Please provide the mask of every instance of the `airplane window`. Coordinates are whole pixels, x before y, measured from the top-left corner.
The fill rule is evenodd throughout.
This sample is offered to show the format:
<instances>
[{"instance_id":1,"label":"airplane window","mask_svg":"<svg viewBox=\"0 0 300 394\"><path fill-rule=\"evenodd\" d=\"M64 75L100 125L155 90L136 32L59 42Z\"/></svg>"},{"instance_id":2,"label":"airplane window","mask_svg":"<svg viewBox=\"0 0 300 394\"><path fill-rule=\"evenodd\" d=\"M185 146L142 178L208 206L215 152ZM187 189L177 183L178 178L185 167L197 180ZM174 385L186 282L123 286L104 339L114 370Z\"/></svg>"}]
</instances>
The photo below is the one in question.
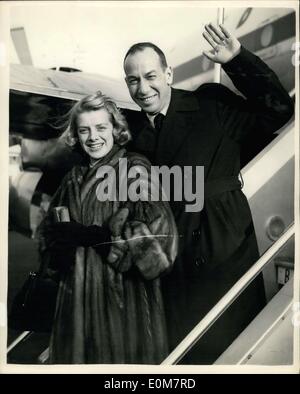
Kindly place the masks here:
<instances>
[{"instance_id":1,"label":"airplane window","mask_svg":"<svg viewBox=\"0 0 300 394\"><path fill-rule=\"evenodd\" d=\"M271 25L267 25L263 30L261 34L261 43L263 47L268 47L266 46L270 45L273 35L273 26Z\"/></svg>"},{"instance_id":2,"label":"airplane window","mask_svg":"<svg viewBox=\"0 0 300 394\"><path fill-rule=\"evenodd\" d=\"M286 227L283 218L280 216L276 215L269 218L269 219L266 226L266 232L268 237L273 241L278 239L283 233Z\"/></svg>"}]
</instances>

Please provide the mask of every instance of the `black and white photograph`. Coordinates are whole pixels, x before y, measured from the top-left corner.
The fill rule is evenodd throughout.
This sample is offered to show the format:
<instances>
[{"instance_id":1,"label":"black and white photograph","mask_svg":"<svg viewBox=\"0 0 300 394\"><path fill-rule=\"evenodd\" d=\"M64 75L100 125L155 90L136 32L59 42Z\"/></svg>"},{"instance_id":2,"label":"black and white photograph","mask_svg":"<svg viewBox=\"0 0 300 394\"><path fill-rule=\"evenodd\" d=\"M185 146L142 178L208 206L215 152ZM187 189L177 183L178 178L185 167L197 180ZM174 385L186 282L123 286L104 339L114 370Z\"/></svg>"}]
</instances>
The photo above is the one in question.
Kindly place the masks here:
<instances>
[{"instance_id":1,"label":"black and white photograph","mask_svg":"<svg viewBox=\"0 0 300 394\"><path fill-rule=\"evenodd\" d=\"M299 50L299 1L248 2L160 1L3 1L0 6L0 58L0 79L3 83L1 158L3 177L1 212L1 371L43 372L81 367L78 373L90 369L99 374L105 367L112 371L149 371L154 367L157 374L171 370L199 373L203 371L272 371L299 372L300 303L299 298Z\"/></svg>"}]
</instances>

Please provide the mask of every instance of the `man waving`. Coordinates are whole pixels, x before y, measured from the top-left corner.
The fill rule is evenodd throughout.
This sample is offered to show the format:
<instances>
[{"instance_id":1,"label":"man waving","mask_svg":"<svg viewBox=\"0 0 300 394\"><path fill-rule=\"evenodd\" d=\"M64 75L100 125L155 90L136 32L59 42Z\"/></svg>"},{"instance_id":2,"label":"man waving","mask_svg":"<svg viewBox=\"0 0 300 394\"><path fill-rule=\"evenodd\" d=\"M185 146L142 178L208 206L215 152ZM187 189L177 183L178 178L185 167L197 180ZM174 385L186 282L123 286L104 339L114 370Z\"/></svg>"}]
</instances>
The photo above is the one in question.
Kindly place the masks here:
<instances>
[{"instance_id":1,"label":"man waving","mask_svg":"<svg viewBox=\"0 0 300 394\"><path fill-rule=\"evenodd\" d=\"M127 85L132 98L142 109L139 119L129 124L133 135L133 149L146 155L154 165L181 166L204 166L205 176L205 202L202 212L185 212L186 201L170 201L180 236L179 253L172 272L164 278L163 288L168 319L168 328L172 350L183 338L257 260L259 255L250 209L239 180L241 143L247 138L256 139L270 135L284 125L293 116L293 103L274 73L264 62L241 46L238 40L229 33L225 27L207 24L203 35L213 49L203 52L211 61L219 63L244 97L235 94L225 86L211 83L202 85L192 92L172 88L173 71L167 62L164 53L154 44L147 42L135 44L128 51L123 62ZM260 275L227 310L183 361L187 363L212 364L265 305L263 279ZM193 177L193 189L198 180Z\"/></svg>"}]
</instances>

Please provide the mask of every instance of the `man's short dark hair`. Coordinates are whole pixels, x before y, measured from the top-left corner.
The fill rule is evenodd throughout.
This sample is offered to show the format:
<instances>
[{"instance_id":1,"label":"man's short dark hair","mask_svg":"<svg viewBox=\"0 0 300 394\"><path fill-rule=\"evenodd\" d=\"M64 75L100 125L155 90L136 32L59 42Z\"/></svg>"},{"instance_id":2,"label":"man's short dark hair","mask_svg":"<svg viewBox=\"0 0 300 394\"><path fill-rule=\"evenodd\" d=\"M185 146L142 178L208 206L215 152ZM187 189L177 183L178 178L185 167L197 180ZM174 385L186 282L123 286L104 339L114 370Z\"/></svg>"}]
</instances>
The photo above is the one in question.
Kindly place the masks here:
<instances>
[{"instance_id":1,"label":"man's short dark hair","mask_svg":"<svg viewBox=\"0 0 300 394\"><path fill-rule=\"evenodd\" d=\"M137 43L131 46L125 55L123 65L125 65L125 62L128 56L131 55L132 55L139 51L143 51L146 48L150 48L154 50L158 55L160 59L161 65L164 70L168 67L165 55L161 49L157 46L154 44L150 42L140 42L142 43Z\"/></svg>"}]
</instances>

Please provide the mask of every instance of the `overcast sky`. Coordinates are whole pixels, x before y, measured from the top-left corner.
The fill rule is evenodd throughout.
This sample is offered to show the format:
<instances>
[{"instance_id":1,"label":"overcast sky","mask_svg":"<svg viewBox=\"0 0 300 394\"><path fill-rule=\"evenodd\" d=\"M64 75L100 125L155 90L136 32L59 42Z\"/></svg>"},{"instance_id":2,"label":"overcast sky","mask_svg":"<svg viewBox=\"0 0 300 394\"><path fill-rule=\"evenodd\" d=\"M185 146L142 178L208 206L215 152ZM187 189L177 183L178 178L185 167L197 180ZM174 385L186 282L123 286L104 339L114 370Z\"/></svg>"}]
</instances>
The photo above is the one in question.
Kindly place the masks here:
<instances>
[{"instance_id":1,"label":"overcast sky","mask_svg":"<svg viewBox=\"0 0 300 394\"><path fill-rule=\"evenodd\" d=\"M165 3L155 2L110 2L106 3L100 2L83 3L73 2L64 3L58 2L49 4L33 2L24 4L16 4L11 7L11 28L24 27L29 45L33 63L36 67L47 68L55 66L66 66L78 68L87 72L96 73L116 78L123 78L122 61L124 55L131 44L140 41L152 41L162 48L166 53L170 63L182 63L189 55L190 51L200 55L207 45L202 36L202 31L206 22L217 20L217 8L202 9L196 2ZM13 63L18 62L18 57L12 44L10 58Z\"/></svg>"}]
</instances>

